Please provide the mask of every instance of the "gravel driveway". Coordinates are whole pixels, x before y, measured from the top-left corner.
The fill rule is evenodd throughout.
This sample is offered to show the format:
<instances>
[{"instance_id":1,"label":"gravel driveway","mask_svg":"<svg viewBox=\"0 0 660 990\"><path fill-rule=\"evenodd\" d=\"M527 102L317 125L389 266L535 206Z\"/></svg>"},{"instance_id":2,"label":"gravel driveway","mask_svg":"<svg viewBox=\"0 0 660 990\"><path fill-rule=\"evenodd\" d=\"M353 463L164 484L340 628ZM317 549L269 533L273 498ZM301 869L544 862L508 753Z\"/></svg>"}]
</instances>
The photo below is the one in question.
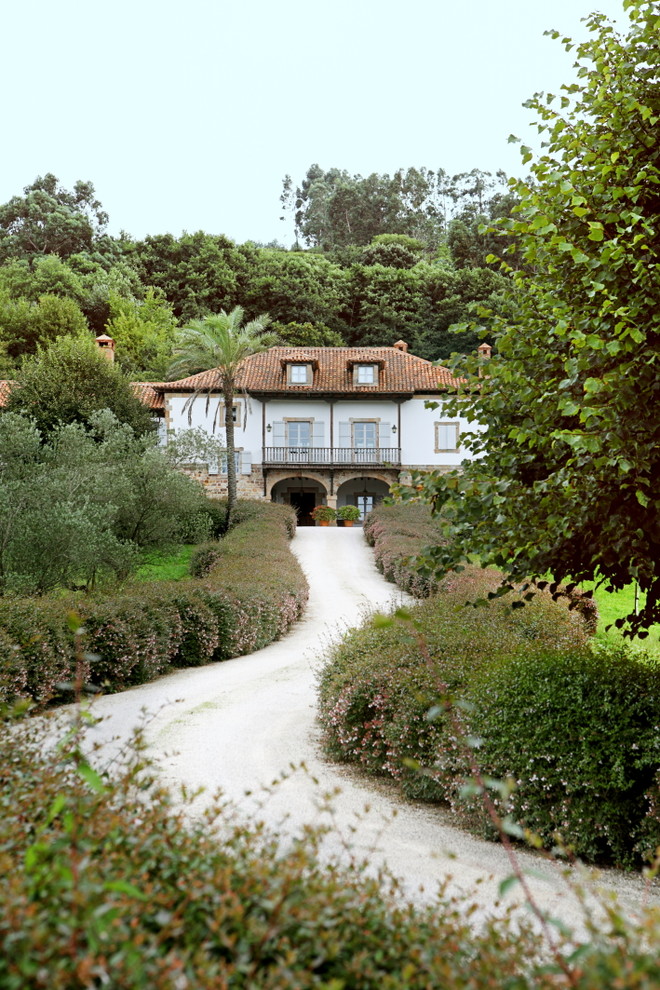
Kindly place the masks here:
<instances>
[{"instance_id":1,"label":"gravel driveway","mask_svg":"<svg viewBox=\"0 0 660 990\"><path fill-rule=\"evenodd\" d=\"M194 669L187 669L123 693L97 699L93 710L104 718L94 734L112 749L129 736L143 709L152 714L146 735L167 782L222 791L247 813L257 811L259 818L286 834L296 834L305 823L328 822L327 813L320 810L325 794L341 789L333 798L333 830L324 843L328 854L369 859L374 866L384 863L402 880L404 892L414 899L431 900L439 882L451 875L453 889L473 894L485 911L496 903L498 883L512 872L502 846L484 842L446 824L442 813L431 807L402 803L390 788L358 779L354 773L327 763L320 757L315 712L315 671L330 640L361 620L367 610L382 609L404 597L378 574L359 528L300 528L292 544L310 583L310 602L306 615L286 638L250 656ZM541 906L568 923L579 925L580 914L560 868L527 853L519 854L524 866L540 874L529 881ZM647 896L640 877L609 871L600 878L603 885L618 890L630 914Z\"/></svg>"}]
</instances>

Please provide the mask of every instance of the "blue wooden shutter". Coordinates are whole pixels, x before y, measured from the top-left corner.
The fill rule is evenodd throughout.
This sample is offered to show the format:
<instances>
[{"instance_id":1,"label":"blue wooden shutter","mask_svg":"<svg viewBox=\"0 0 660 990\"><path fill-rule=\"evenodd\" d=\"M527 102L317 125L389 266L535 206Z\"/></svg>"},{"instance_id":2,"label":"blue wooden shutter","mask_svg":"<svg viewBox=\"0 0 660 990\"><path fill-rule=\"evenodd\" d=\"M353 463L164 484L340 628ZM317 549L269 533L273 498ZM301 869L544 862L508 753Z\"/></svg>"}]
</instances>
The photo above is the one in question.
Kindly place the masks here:
<instances>
[{"instance_id":1,"label":"blue wooden shutter","mask_svg":"<svg viewBox=\"0 0 660 990\"><path fill-rule=\"evenodd\" d=\"M378 439L378 444L379 448L389 448L393 446L393 441L392 439L393 435L391 431L391 423L387 422L379 422Z\"/></svg>"}]
</instances>

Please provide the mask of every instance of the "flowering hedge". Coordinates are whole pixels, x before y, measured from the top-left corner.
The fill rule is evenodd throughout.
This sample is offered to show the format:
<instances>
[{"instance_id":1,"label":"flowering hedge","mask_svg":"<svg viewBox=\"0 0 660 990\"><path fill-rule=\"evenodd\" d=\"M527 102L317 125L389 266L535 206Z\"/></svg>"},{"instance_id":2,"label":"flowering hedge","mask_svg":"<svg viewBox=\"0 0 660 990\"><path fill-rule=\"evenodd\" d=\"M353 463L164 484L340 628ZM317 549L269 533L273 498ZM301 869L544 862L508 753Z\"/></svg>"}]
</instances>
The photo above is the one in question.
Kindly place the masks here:
<instances>
[{"instance_id":1,"label":"flowering hedge","mask_svg":"<svg viewBox=\"0 0 660 990\"><path fill-rule=\"evenodd\" d=\"M363 528L365 539L374 549L376 566L386 579L394 583L403 590L419 598L427 597L437 589L437 582L432 574L415 565L415 559L423 550L426 545L438 543L442 536L427 504L400 503L393 505L379 505L368 515Z\"/></svg>"},{"instance_id":2,"label":"flowering hedge","mask_svg":"<svg viewBox=\"0 0 660 990\"><path fill-rule=\"evenodd\" d=\"M660 662L630 654L593 653L580 615L543 593L524 608L512 610L507 599L497 599L478 609L464 603L486 595L497 586L497 573L471 568L442 583L438 595L417 605L412 612L419 636L429 650L426 660L407 627L397 623L381 629L371 625L352 631L333 652L320 680L320 709L326 752L334 758L358 764L368 772L395 778L408 798L447 802L461 822L483 834L492 834L481 801L464 799L462 786L470 775L470 751L463 740L469 735L484 740L475 752L486 773L496 780L515 779L516 791L500 808L551 843L556 831L583 857L629 865L660 844L660 793L656 776L660 762ZM449 715L439 701L448 698L465 702Z\"/></svg>"},{"instance_id":3,"label":"flowering hedge","mask_svg":"<svg viewBox=\"0 0 660 990\"><path fill-rule=\"evenodd\" d=\"M170 668L197 665L253 652L281 636L301 614L308 596L305 578L287 544L296 527L291 509L266 503L251 503L248 507L239 504L238 519L244 519L219 542L216 564L200 579L131 584L110 594L58 598L0 599L0 702L10 702L23 695L41 705L58 694L61 683L71 684L76 665L75 648L68 621L71 612L78 616L86 631L82 678L106 690L114 690L153 679Z\"/></svg>"}]
</instances>

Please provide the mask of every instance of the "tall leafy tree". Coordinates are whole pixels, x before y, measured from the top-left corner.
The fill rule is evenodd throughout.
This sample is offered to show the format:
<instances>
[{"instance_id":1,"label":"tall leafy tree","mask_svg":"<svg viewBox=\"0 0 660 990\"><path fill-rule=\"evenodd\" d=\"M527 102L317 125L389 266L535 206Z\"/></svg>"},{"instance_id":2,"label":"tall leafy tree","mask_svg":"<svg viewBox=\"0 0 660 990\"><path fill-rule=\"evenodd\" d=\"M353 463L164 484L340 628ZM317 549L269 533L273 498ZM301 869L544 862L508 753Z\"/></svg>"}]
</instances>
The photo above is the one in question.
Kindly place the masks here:
<instances>
[{"instance_id":1,"label":"tall leafy tree","mask_svg":"<svg viewBox=\"0 0 660 990\"><path fill-rule=\"evenodd\" d=\"M76 181L73 190L65 190L53 173L48 173L23 189L24 196L16 196L0 207L0 259L11 257L30 257L35 255L54 254L64 258L76 252L92 249L96 240L102 236L108 217L95 195L94 187L91 182Z\"/></svg>"},{"instance_id":2,"label":"tall leafy tree","mask_svg":"<svg viewBox=\"0 0 660 990\"><path fill-rule=\"evenodd\" d=\"M179 239L170 234L151 236L133 246L130 258L140 273L143 283L162 290L173 308L175 316L183 322L201 318L221 310L230 310L242 296L245 284L249 279L257 249L249 245L238 246L225 236L215 236L199 231L193 234L184 233Z\"/></svg>"},{"instance_id":3,"label":"tall leafy tree","mask_svg":"<svg viewBox=\"0 0 660 990\"><path fill-rule=\"evenodd\" d=\"M586 20L591 37L577 47L577 82L564 87L561 97L539 95L530 100L546 142L544 154L531 165L532 180L514 185L521 202L520 214L502 227L520 241L525 268L511 274L512 305L518 309L516 327L500 319L496 334L497 353L472 389L456 401L455 409L487 426L471 443L479 458L468 464L462 476L431 476L419 482L436 505L444 503L462 551L479 553L483 564L496 564L514 581L552 574L558 581L599 579L615 590L636 580L647 598L638 615L628 615L630 630L643 632L660 619L660 375L660 160L657 141L660 124L660 18L657 1L624 0L631 20L626 34L620 36L601 14ZM439 549L433 554L442 568L456 563L456 552ZM531 151L523 147L524 162L532 160Z\"/></svg>"},{"instance_id":4,"label":"tall leafy tree","mask_svg":"<svg viewBox=\"0 0 660 990\"><path fill-rule=\"evenodd\" d=\"M349 297L349 273L339 265L324 257L312 253L292 252L265 249L259 251L250 277L243 294L243 301L247 314L254 315L267 311L273 319L283 323L295 322L302 323L324 324L340 334L345 321Z\"/></svg>"},{"instance_id":5,"label":"tall leafy tree","mask_svg":"<svg viewBox=\"0 0 660 990\"><path fill-rule=\"evenodd\" d=\"M129 380L116 365L110 363L100 351L89 336L73 337L64 336L43 347L37 347L37 353L24 361L10 394L7 410L31 417L44 436L48 437L62 424L73 423L88 424L93 413L106 409L111 410L120 422L128 424L138 435L152 432L155 428L149 412L135 393Z\"/></svg>"},{"instance_id":6,"label":"tall leafy tree","mask_svg":"<svg viewBox=\"0 0 660 990\"><path fill-rule=\"evenodd\" d=\"M227 527L230 523L237 497L236 482L235 449L233 409L237 374L242 362L247 356L265 349L278 341L275 335L265 331L271 320L266 313L244 324L244 308L237 306L229 312L223 310L218 314L193 321L181 330L175 350L177 356L170 369L170 378L207 370L215 370L214 380L209 386L192 394L191 404L203 390L207 396L207 408L212 392L222 391L224 406L224 424L226 436L228 500L227 515Z\"/></svg>"}]
</instances>

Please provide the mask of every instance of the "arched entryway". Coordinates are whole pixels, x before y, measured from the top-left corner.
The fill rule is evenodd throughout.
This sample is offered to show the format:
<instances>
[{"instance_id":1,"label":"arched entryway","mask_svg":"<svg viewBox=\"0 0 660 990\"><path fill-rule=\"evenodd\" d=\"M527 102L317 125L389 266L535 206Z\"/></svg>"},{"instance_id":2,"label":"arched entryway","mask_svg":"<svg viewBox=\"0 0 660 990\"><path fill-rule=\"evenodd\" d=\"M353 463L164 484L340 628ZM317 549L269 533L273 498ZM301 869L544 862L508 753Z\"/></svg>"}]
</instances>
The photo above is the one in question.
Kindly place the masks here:
<instances>
[{"instance_id":1,"label":"arched entryway","mask_svg":"<svg viewBox=\"0 0 660 990\"><path fill-rule=\"evenodd\" d=\"M324 503L327 498L327 489L318 479L300 475L279 480L273 487L271 491L271 501L291 505L296 509L299 525L303 526L307 525L312 526L316 523L310 514L316 505Z\"/></svg>"},{"instance_id":2,"label":"arched entryway","mask_svg":"<svg viewBox=\"0 0 660 990\"><path fill-rule=\"evenodd\" d=\"M337 508L347 505L357 505L360 511L360 518L363 519L373 507L389 494L389 485L381 479L368 476L360 476L343 482L337 490Z\"/></svg>"}]
</instances>

